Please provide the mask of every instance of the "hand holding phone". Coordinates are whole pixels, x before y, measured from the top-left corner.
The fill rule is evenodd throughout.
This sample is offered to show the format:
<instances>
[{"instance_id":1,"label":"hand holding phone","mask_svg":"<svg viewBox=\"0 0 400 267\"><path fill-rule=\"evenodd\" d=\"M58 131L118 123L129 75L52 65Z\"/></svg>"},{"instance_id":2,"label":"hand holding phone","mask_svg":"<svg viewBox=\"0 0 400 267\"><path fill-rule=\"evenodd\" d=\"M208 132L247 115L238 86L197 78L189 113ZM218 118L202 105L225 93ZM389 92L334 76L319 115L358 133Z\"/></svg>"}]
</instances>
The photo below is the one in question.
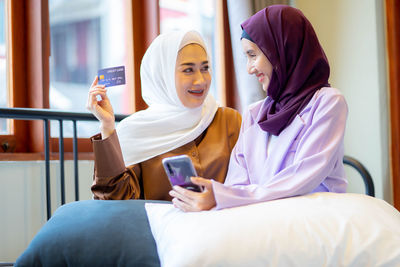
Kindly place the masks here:
<instances>
[{"instance_id":1,"label":"hand holding phone","mask_svg":"<svg viewBox=\"0 0 400 267\"><path fill-rule=\"evenodd\" d=\"M193 176L198 176L190 158L186 155L177 156L165 158L162 161L163 166L172 185L172 186L177 185L189 190L199 192L203 191L201 187L193 183L190 178Z\"/></svg>"}]
</instances>

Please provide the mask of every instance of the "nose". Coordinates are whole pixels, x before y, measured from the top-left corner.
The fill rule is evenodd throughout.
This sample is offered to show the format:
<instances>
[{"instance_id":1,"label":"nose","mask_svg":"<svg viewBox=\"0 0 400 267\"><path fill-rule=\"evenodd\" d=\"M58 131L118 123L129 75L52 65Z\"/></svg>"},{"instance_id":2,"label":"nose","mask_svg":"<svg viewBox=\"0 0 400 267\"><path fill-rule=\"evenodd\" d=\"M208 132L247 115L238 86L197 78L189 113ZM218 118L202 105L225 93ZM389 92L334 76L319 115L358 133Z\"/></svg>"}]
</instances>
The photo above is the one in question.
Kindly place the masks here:
<instances>
[{"instance_id":1,"label":"nose","mask_svg":"<svg viewBox=\"0 0 400 267\"><path fill-rule=\"evenodd\" d=\"M196 71L194 78L194 80L193 84L196 85L202 85L204 84L206 80L204 78L203 73L199 70L200 71Z\"/></svg>"},{"instance_id":2,"label":"nose","mask_svg":"<svg viewBox=\"0 0 400 267\"><path fill-rule=\"evenodd\" d=\"M249 75L250 73L250 75L255 73L256 72L255 68L252 63L248 60L247 63L247 71Z\"/></svg>"}]
</instances>

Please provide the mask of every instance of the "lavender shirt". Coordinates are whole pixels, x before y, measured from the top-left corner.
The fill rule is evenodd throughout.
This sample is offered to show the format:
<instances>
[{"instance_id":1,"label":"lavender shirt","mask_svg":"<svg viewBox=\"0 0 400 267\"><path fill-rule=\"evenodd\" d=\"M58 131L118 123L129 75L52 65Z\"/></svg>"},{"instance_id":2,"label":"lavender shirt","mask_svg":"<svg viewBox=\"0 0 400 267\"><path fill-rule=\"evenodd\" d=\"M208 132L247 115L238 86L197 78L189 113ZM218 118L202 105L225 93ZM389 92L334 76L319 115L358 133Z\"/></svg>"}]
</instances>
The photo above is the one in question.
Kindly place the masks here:
<instances>
[{"instance_id":1,"label":"lavender shirt","mask_svg":"<svg viewBox=\"0 0 400 267\"><path fill-rule=\"evenodd\" d=\"M316 192L345 192L347 185L343 165L343 141L347 115L347 105L343 96L337 89L325 87L317 91L309 103L296 117L289 126L281 132L275 141L275 145L269 155L267 155L269 133L262 130L258 124L257 116L263 101L258 102L251 105L243 120L239 138L231 154L227 177L224 185L213 180L213 188L216 201L216 209L226 208Z\"/></svg>"}]
</instances>

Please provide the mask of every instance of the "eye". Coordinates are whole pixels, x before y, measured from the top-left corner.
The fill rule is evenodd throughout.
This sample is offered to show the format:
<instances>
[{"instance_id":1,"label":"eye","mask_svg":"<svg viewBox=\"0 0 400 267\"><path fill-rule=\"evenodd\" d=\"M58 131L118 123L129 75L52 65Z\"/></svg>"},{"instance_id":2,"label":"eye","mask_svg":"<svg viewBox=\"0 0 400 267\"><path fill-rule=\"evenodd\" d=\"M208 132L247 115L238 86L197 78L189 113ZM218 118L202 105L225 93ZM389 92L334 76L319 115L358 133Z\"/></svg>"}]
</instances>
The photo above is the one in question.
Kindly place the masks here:
<instances>
[{"instance_id":1,"label":"eye","mask_svg":"<svg viewBox=\"0 0 400 267\"><path fill-rule=\"evenodd\" d=\"M193 70L192 68L185 68L182 72L186 73L190 73L194 71Z\"/></svg>"},{"instance_id":2,"label":"eye","mask_svg":"<svg viewBox=\"0 0 400 267\"><path fill-rule=\"evenodd\" d=\"M201 69L202 72L208 72L209 68L209 67L207 64L205 67L204 65Z\"/></svg>"},{"instance_id":3,"label":"eye","mask_svg":"<svg viewBox=\"0 0 400 267\"><path fill-rule=\"evenodd\" d=\"M256 53L255 55L254 51L248 51L244 54L248 57L246 58L253 59L256 57Z\"/></svg>"}]
</instances>

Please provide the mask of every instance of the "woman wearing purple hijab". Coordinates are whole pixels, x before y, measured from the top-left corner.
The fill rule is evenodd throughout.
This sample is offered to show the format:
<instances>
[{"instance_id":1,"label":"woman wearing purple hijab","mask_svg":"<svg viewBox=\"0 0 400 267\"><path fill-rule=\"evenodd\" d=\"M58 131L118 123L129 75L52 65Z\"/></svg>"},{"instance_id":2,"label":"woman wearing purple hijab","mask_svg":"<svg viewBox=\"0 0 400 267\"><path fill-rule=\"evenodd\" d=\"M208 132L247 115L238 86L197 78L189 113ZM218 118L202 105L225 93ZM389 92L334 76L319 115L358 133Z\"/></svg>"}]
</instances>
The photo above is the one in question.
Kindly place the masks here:
<instances>
[{"instance_id":1,"label":"woman wearing purple hijab","mask_svg":"<svg viewBox=\"0 0 400 267\"><path fill-rule=\"evenodd\" d=\"M170 192L175 206L185 211L194 211L225 208L318 192L345 192L347 184L342 161L343 157L343 142L347 113L347 105L343 96L337 89L330 87L328 81L330 69L327 59L310 22L306 18L300 10L289 6L277 5L265 8L248 19L241 25L243 30L241 41L247 60L247 73L256 75L268 95L265 99L250 105L244 116L238 141L231 154L228 173L224 184L198 177L192 177L193 182L204 187L204 192L198 193L176 187Z\"/></svg>"}]
</instances>

